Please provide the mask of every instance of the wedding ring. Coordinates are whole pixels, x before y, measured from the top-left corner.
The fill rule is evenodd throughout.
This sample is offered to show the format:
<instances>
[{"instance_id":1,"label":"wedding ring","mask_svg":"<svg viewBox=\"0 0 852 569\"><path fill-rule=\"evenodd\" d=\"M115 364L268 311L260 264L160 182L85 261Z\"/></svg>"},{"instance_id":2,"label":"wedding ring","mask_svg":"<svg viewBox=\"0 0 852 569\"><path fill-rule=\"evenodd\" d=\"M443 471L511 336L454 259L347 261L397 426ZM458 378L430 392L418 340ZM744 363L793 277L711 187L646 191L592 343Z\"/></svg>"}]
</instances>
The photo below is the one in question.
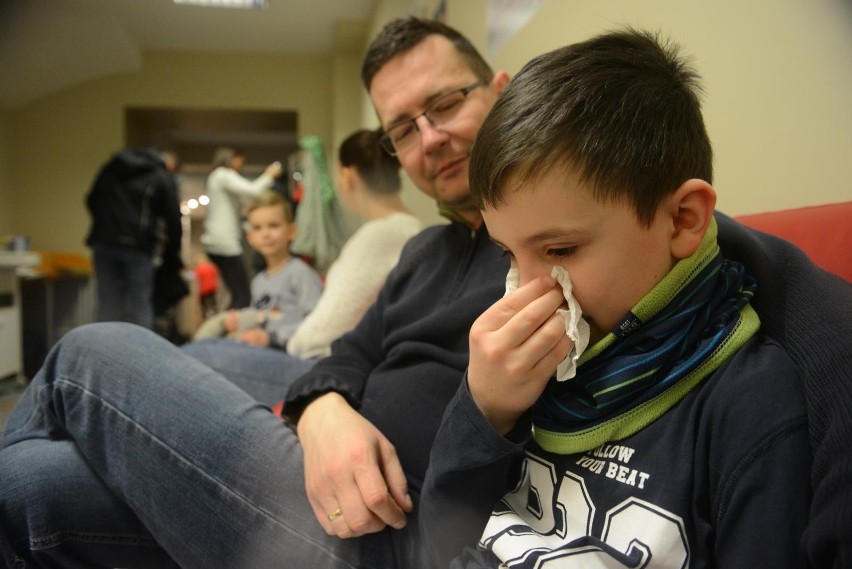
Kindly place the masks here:
<instances>
[{"instance_id":1,"label":"wedding ring","mask_svg":"<svg viewBox=\"0 0 852 569\"><path fill-rule=\"evenodd\" d=\"M336 510L329 514L328 515L327 517L329 521L333 521L339 517L342 516L343 512L339 506Z\"/></svg>"}]
</instances>

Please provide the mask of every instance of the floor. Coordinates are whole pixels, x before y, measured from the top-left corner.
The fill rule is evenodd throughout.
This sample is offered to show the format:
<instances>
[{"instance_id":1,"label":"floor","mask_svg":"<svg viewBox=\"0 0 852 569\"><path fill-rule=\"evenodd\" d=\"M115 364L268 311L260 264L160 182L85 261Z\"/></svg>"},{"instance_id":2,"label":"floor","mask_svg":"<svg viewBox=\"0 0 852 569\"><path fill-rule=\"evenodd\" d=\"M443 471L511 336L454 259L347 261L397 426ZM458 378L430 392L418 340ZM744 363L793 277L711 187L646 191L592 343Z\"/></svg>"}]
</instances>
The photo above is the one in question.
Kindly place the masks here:
<instances>
[{"instance_id":1,"label":"floor","mask_svg":"<svg viewBox=\"0 0 852 569\"><path fill-rule=\"evenodd\" d=\"M13 376L0 378L0 434L4 430L8 417L26 385L25 380L19 381ZM25 344L24 362L25 372L28 376L34 375L43 362L51 346L46 343L32 347L28 350ZM177 345L184 343L188 339L180 334L182 333L172 316L158 318L156 324L156 332ZM62 330L55 333L57 338L61 336Z\"/></svg>"}]
</instances>

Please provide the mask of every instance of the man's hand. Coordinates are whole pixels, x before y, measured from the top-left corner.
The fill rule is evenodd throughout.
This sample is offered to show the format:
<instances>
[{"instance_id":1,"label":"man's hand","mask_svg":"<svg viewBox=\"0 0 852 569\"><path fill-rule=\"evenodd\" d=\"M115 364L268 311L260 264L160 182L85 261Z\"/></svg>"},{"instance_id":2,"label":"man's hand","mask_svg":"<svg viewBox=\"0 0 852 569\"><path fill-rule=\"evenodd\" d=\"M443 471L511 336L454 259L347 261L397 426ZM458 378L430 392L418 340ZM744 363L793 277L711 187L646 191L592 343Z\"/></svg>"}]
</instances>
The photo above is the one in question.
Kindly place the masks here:
<instances>
[{"instance_id":1,"label":"man's hand","mask_svg":"<svg viewBox=\"0 0 852 569\"><path fill-rule=\"evenodd\" d=\"M532 281L495 303L474 322L470 332L470 357L468 373L468 385L474 400L491 425L502 434L508 433L522 414L536 401L559 364L569 352L573 344L565 332L564 317L555 312L565 302L562 290L551 277L545 276Z\"/></svg>"},{"instance_id":2,"label":"man's hand","mask_svg":"<svg viewBox=\"0 0 852 569\"><path fill-rule=\"evenodd\" d=\"M343 538L355 537L380 531L389 525L398 529L404 527L406 520L405 513L413 510L413 504L407 493L407 481L393 445L368 421L359 414L338 393L328 393L317 398L306 407L297 424L297 432L304 451L306 492L316 517L327 533ZM339 509L342 515L328 517Z\"/></svg>"}]
</instances>

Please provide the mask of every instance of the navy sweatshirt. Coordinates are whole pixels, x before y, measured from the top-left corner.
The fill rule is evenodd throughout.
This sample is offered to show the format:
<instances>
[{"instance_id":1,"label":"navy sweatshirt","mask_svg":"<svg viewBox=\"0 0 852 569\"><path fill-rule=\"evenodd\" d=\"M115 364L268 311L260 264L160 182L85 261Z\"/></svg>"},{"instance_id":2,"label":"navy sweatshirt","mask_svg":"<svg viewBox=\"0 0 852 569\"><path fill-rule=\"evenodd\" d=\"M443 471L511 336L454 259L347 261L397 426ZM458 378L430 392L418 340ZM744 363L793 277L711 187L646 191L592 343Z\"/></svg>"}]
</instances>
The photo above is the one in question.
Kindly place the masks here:
<instances>
[{"instance_id":1,"label":"navy sweatshirt","mask_svg":"<svg viewBox=\"0 0 852 569\"><path fill-rule=\"evenodd\" d=\"M433 567L448 567L452 558L479 541L490 551L498 552L508 567L645 567L706 569L712 567L806 567L800 541L808 517L810 458L803 384L792 362L777 344L758 335L664 415L634 435L578 454L560 455L544 451L531 439L528 421L517 440L505 439L490 428L463 385L450 405L433 450L432 463L421 500L421 528L434 558ZM469 551L455 562L455 567L499 567L490 555Z\"/></svg>"},{"instance_id":2,"label":"navy sweatshirt","mask_svg":"<svg viewBox=\"0 0 852 569\"><path fill-rule=\"evenodd\" d=\"M490 239L484 226L476 232L457 222L426 228L407 243L395 268L390 274L376 301L354 330L332 344L332 352L292 386L286 396L285 414L298 413L311 398L329 391L339 392L385 435L395 447L407 476L412 497L417 500L428 463L430 448L446 405L456 392L468 364L468 332L474 320L502 296L508 264L501 251Z\"/></svg>"}]
</instances>

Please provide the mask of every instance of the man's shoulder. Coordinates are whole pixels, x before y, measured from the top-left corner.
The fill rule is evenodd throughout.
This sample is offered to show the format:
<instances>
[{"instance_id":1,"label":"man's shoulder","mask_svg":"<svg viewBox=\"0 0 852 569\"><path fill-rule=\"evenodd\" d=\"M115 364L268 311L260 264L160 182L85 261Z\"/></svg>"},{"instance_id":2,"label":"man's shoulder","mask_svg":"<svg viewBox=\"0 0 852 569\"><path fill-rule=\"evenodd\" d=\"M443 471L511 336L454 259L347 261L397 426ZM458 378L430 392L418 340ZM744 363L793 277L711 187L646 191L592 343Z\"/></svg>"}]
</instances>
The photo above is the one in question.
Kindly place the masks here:
<instances>
[{"instance_id":1,"label":"man's shoulder","mask_svg":"<svg viewBox=\"0 0 852 569\"><path fill-rule=\"evenodd\" d=\"M440 224L426 227L407 241L401 253L400 259L400 263L412 262L421 260L424 255L430 254L434 256L436 253L436 248L442 247L444 244L453 239L453 228L447 224Z\"/></svg>"},{"instance_id":2,"label":"man's shoulder","mask_svg":"<svg viewBox=\"0 0 852 569\"><path fill-rule=\"evenodd\" d=\"M435 247L464 247L476 240L476 235L471 229L457 222L452 222L448 223L440 223L427 226L414 235L407 241L406 250L411 253L418 251L427 250L435 254Z\"/></svg>"},{"instance_id":3,"label":"man's shoulder","mask_svg":"<svg viewBox=\"0 0 852 569\"><path fill-rule=\"evenodd\" d=\"M422 229L411 241L413 243L428 243L437 240L444 240L458 235L458 229L457 224L451 223L440 223L436 224L430 225Z\"/></svg>"},{"instance_id":4,"label":"man's shoulder","mask_svg":"<svg viewBox=\"0 0 852 569\"><path fill-rule=\"evenodd\" d=\"M847 365L852 353L852 345L846 340L852 332L852 288L850 284L814 265L799 248L781 239L749 228L723 215L716 213L719 224L719 244L723 255L728 259L742 263L748 274L755 278L757 285L753 306L761 320L761 332L779 342L791 355L796 364L803 367L807 376L815 378L819 385L829 385L823 380L826 373L839 377L852 378Z\"/></svg>"}]
</instances>

